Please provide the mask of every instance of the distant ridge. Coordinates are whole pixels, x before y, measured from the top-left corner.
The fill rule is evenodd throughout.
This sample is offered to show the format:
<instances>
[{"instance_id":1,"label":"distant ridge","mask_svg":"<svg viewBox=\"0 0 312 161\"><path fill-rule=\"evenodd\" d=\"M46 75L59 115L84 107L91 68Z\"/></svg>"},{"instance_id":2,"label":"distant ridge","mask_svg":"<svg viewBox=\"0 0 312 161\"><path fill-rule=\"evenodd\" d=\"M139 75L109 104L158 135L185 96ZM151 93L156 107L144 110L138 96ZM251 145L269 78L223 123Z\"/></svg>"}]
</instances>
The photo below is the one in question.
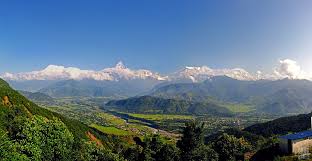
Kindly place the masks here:
<instances>
[{"instance_id":1,"label":"distant ridge","mask_svg":"<svg viewBox=\"0 0 312 161\"><path fill-rule=\"evenodd\" d=\"M152 96L166 98L185 100L190 100L198 102L204 102L208 100L214 100L224 102L248 104L253 105L257 112L280 114L294 114L312 112L312 100L310 96L312 95L312 82L307 80L299 80L287 79L272 81L265 80L253 81L241 81L229 77L219 76L218 77L214 77L201 83L182 83L165 85L153 90L150 94Z\"/></svg>"}]
</instances>

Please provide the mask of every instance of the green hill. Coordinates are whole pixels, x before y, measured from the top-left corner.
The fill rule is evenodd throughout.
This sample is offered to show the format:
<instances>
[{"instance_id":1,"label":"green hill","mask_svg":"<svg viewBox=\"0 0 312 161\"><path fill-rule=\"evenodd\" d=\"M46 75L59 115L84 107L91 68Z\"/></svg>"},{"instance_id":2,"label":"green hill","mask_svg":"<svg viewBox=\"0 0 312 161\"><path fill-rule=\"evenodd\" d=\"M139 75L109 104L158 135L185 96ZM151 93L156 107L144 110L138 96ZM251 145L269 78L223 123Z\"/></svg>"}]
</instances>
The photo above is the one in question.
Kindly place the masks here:
<instances>
[{"instance_id":1,"label":"green hill","mask_svg":"<svg viewBox=\"0 0 312 161\"><path fill-rule=\"evenodd\" d=\"M122 100L112 101L109 102L105 105L122 111L130 112L145 113L155 113L178 114L188 114L205 115L209 115L228 116L232 114L227 108L211 103L203 103L187 101L184 100L170 99L159 98L150 96L143 96L139 97L135 97Z\"/></svg>"},{"instance_id":2,"label":"green hill","mask_svg":"<svg viewBox=\"0 0 312 161\"><path fill-rule=\"evenodd\" d=\"M50 97L50 96L43 93L37 92L20 91L19 92L28 99L34 102L39 104L50 105L50 106L53 105L57 104L57 103L54 98Z\"/></svg>"},{"instance_id":3,"label":"green hill","mask_svg":"<svg viewBox=\"0 0 312 161\"><path fill-rule=\"evenodd\" d=\"M292 133L295 132L303 131L308 129L311 128L311 123L310 118L311 120L312 113L308 113L310 114L302 114L294 116L282 117L268 122L256 124L246 128L243 130L255 134L265 136L282 135L286 134L290 132Z\"/></svg>"},{"instance_id":4,"label":"green hill","mask_svg":"<svg viewBox=\"0 0 312 161\"><path fill-rule=\"evenodd\" d=\"M100 149L111 148L115 145L112 144L119 142L108 136L75 120L68 119L58 114L42 108L27 99L18 92L14 90L4 81L0 78L0 160L86 160L86 157L89 157L90 153L94 153L95 156L109 158L116 157L114 154L106 150L100 151Z\"/></svg>"},{"instance_id":5,"label":"green hill","mask_svg":"<svg viewBox=\"0 0 312 161\"><path fill-rule=\"evenodd\" d=\"M169 99L180 99L197 102L215 102L215 104L219 104L218 102L237 104L242 104L253 105L257 112L261 113L285 115L307 113L312 111L312 100L310 97L312 94L312 82L307 80L301 80L287 79L272 81L265 80L251 81L245 81L237 80L224 76L218 76L204 82L198 83L182 83L165 85L153 90L150 94L151 96Z\"/></svg>"}]
</instances>

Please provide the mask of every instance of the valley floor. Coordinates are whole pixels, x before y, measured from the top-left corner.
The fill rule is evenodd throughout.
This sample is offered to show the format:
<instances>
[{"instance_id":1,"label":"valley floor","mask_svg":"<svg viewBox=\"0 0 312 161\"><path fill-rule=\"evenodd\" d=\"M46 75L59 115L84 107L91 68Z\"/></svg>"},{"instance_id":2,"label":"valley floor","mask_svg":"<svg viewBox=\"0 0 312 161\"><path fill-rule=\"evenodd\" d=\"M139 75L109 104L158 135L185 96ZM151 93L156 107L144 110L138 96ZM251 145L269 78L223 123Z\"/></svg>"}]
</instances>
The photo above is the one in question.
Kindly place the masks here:
<instances>
[{"instance_id":1,"label":"valley floor","mask_svg":"<svg viewBox=\"0 0 312 161\"><path fill-rule=\"evenodd\" d=\"M175 140L180 137L180 133L186 122L193 120L197 120L205 123L205 134L208 135L224 130L231 127L243 128L253 124L268 121L274 119L275 117L264 115L258 115L242 113L233 117L220 117L206 116L159 114L147 114L129 113L112 110L102 110L97 105L82 101L76 102L69 98L60 100L62 101L61 105L55 106L44 106L48 109L74 119L79 120L105 133L118 136L143 136L157 133L170 140Z\"/></svg>"}]
</instances>

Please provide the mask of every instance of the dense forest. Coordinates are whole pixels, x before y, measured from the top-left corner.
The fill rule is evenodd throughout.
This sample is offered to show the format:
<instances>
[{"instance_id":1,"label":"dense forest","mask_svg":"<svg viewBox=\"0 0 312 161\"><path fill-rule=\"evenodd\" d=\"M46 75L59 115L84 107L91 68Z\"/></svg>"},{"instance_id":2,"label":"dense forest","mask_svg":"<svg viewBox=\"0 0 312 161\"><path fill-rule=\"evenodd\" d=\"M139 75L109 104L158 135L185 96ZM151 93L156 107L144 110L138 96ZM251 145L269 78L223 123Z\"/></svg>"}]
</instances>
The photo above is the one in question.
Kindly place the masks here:
<instances>
[{"instance_id":1,"label":"dense forest","mask_svg":"<svg viewBox=\"0 0 312 161\"><path fill-rule=\"evenodd\" d=\"M120 143L115 138L108 136L77 121L65 118L58 114L54 113L42 108L31 102L14 90L10 88L6 82L0 79L0 96L1 100L0 109L0 159L3 160L104 160L115 160L119 158L119 156L113 153L111 149L115 146L114 143Z\"/></svg>"}]
</instances>

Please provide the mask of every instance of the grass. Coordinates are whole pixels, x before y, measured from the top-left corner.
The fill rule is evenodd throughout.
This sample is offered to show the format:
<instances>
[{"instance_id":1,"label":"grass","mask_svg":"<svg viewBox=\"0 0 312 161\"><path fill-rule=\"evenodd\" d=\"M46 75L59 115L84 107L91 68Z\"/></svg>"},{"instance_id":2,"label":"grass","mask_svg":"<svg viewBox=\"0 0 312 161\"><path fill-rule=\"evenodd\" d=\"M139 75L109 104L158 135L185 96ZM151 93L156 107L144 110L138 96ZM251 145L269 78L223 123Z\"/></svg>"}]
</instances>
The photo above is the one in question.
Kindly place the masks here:
<instances>
[{"instance_id":1,"label":"grass","mask_svg":"<svg viewBox=\"0 0 312 161\"><path fill-rule=\"evenodd\" d=\"M113 135L122 136L133 135L130 132L116 128L117 127L107 127L95 124L91 124L90 126L99 130L104 133Z\"/></svg>"},{"instance_id":2,"label":"grass","mask_svg":"<svg viewBox=\"0 0 312 161\"><path fill-rule=\"evenodd\" d=\"M226 107L231 111L235 113L242 113L249 112L254 110L253 106L249 105L241 104L226 104L225 107Z\"/></svg>"},{"instance_id":3,"label":"grass","mask_svg":"<svg viewBox=\"0 0 312 161\"><path fill-rule=\"evenodd\" d=\"M171 120L191 120L195 118L195 117L188 115L178 115L162 114L145 114L131 113L127 113L128 115L133 117L140 118L153 121Z\"/></svg>"},{"instance_id":4,"label":"grass","mask_svg":"<svg viewBox=\"0 0 312 161\"><path fill-rule=\"evenodd\" d=\"M141 132L146 133L150 133L150 130L144 125L140 124L141 122L137 120L129 120L129 122L128 124L122 119L113 115L108 113L101 112L97 114L97 116L105 120L105 122L109 124L109 127L112 128L107 130L113 130L115 126L115 130L116 129L122 128L124 132L125 131L127 132L127 136L128 135L140 134Z\"/></svg>"},{"instance_id":5,"label":"grass","mask_svg":"<svg viewBox=\"0 0 312 161\"><path fill-rule=\"evenodd\" d=\"M125 123L126 125L125 120L122 119L111 114L106 113L102 112L101 112L97 114L99 117L103 119L107 122L113 125L119 126L121 125L125 125Z\"/></svg>"}]
</instances>

